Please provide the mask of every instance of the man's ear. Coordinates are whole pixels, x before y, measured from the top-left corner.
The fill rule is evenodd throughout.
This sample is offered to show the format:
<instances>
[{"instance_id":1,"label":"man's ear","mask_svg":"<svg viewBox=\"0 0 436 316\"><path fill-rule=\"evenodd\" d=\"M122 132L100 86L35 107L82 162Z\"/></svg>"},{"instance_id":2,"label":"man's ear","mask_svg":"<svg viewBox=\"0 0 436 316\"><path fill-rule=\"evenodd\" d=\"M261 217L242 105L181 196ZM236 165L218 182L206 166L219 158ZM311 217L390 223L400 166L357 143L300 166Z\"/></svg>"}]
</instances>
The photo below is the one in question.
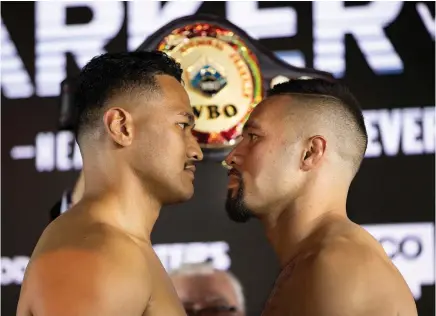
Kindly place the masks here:
<instances>
[{"instance_id":1,"label":"man's ear","mask_svg":"<svg viewBox=\"0 0 436 316\"><path fill-rule=\"evenodd\" d=\"M309 139L301 160L301 166L302 170L307 171L313 170L319 166L326 152L327 140L322 136L318 135L312 137Z\"/></svg>"},{"instance_id":2,"label":"man's ear","mask_svg":"<svg viewBox=\"0 0 436 316\"><path fill-rule=\"evenodd\" d=\"M114 107L109 109L105 112L103 120L104 120L105 128L107 132L110 136L114 142L123 147L128 146L132 143L133 137L133 120L131 114L124 109L118 107Z\"/></svg>"}]
</instances>

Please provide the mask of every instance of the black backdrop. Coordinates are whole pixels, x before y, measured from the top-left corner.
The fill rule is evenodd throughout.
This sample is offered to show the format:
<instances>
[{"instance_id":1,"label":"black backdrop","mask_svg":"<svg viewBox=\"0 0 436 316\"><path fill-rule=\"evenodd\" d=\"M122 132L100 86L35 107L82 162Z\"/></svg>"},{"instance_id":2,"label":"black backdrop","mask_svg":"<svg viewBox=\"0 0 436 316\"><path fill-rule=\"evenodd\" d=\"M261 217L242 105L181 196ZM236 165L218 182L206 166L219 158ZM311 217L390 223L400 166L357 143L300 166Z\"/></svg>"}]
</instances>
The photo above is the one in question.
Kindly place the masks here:
<instances>
[{"instance_id":1,"label":"black backdrop","mask_svg":"<svg viewBox=\"0 0 436 316\"><path fill-rule=\"evenodd\" d=\"M209 2L185 5L184 11L174 3L146 3L132 10L133 3L124 3L97 5L89 2L57 4L2 2L2 98L2 242L2 314L14 316L24 267L40 234L49 221L49 209L60 197L64 189L72 186L80 169L80 163L69 134L57 132L58 102L56 91L62 76L56 76L59 55L52 51L68 42L64 38L69 36L75 41L73 53L66 53L66 64L59 64L71 74L75 73L86 58L78 57L77 46L84 51L109 28L113 29L104 49L113 52L135 48L146 36L173 18L197 12L212 13L225 17L260 38L261 43L287 60L313 67L316 59L316 66L342 77L362 103L370 136L369 149L361 170L352 186L348 206L350 218L363 225L381 241L405 277L415 294L420 315L434 315L434 241L435 163L434 159L435 137L435 82L434 3L390 3L392 16L383 26L382 34L391 44L387 46L371 27L389 10L380 6L371 11L372 2L339 3L343 12L314 3L270 2L237 5ZM249 315L258 315L278 271L275 258L263 235L260 225L256 222L240 225L230 222L223 212L227 176L218 163L206 162L199 166L196 181L196 194L189 203L164 209L153 233L152 240L161 259L169 270L184 262L210 259L219 268L231 270L240 278L245 290ZM65 13L65 23L70 26L88 23L104 14L114 16L103 25L90 25L87 29L88 37L72 30L68 35L56 34L56 27L48 27L60 11ZM356 35L345 35L344 39L323 47L321 42L333 29L325 28L326 15L332 26L353 28ZM320 63L318 48L336 57ZM135 18L140 8L145 17L142 22ZM36 61L44 54L54 54L43 61ZM239 14L239 20L233 17L242 9L252 11ZM41 84L41 73L51 77ZM344 62L344 71L334 64ZM325 11L324 20L318 15L321 9ZM338 19L349 11L348 19ZM46 18L45 36L41 30Z\"/></svg>"}]
</instances>

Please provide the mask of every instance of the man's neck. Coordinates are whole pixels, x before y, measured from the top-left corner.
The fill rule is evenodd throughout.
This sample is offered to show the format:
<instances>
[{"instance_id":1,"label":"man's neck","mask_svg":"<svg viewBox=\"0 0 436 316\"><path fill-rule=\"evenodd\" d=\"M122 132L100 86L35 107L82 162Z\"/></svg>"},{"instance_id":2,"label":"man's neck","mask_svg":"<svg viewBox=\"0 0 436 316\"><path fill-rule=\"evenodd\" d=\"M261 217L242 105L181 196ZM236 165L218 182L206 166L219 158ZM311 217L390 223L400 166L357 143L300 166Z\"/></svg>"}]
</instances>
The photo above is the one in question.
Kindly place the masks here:
<instances>
[{"instance_id":1,"label":"man's neck","mask_svg":"<svg viewBox=\"0 0 436 316\"><path fill-rule=\"evenodd\" d=\"M83 171L81 171L78 179L77 180L72 192L72 205L74 205L78 203L82 197L84 193L84 189L85 185L84 181L84 176Z\"/></svg>"},{"instance_id":2,"label":"man's neck","mask_svg":"<svg viewBox=\"0 0 436 316\"><path fill-rule=\"evenodd\" d=\"M265 229L266 235L276 254L279 260L280 266L283 268L298 255L304 241L318 230L329 218L336 217L346 218L346 207L345 205L346 199L331 199L322 201L322 199L314 199L309 196L300 198L283 210L276 210L276 215L261 219Z\"/></svg>"},{"instance_id":3,"label":"man's neck","mask_svg":"<svg viewBox=\"0 0 436 316\"><path fill-rule=\"evenodd\" d=\"M150 238L151 232L159 215L162 206L160 202L147 193L141 184L139 179L130 174L120 172L116 175L112 173L109 177L104 172L100 173L95 172L87 173L85 169L85 187L83 201L92 203L93 207L90 210L91 216L95 217L97 220L117 228L129 235L144 242L150 242Z\"/></svg>"}]
</instances>

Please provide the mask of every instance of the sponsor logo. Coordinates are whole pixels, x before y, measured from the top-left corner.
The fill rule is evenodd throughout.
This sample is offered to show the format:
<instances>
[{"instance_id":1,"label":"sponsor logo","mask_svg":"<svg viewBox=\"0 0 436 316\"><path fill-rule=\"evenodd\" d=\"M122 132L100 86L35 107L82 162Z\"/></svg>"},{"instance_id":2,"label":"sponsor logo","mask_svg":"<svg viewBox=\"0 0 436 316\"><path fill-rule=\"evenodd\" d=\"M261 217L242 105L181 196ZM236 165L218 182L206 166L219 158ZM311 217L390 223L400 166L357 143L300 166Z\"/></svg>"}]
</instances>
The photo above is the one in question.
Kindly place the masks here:
<instances>
[{"instance_id":1,"label":"sponsor logo","mask_svg":"<svg viewBox=\"0 0 436 316\"><path fill-rule=\"evenodd\" d=\"M379 241L385 250L390 259L395 259L401 257L410 260L418 258L421 254L423 248L421 239L416 236L412 235L408 235L401 239L397 239L390 237L386 236L380 237Z\"/></svg>"},{"instance_id":2,"label":"sponsor logo","mask_svg":"<svg viewBox=\"0 0 436 316\"><path fill-rule=\"evenodd\" d=\"M1 257L1 286L14 284L19 285L22 283L24 275L27 265L29 261L29 257L25 256L16 256L11 258L5 257Z\"/></svg>"},{"instance_id":3,"label":"sponsor logo","mask_svg":"<svg viewBox=\"0 0 436 316\"><path fill-rule=\"evenodd\" d=\"M262 84L259 66L256 59L239 37L229 30L206 23L195 23L172 31L169 35L165 36L157 48L167 53L178 61L185 70L184 79L194 112L197 118L194 133L202 147L211 148L217 148L228 147L235 144L235 140L242 131L243 124L253 108L262 98Z\"/></svg>"},{"instance_id":4,"label":"sponsor logo","mask_svg":"<svg viewBox=\"0 0 436 316\"><path fill-rule=\"evenodd\" d=\"M400 154L407 155L416 155L433 154L435 151L436 133L435 126L435 106L429 107L421 107L407 108L367 110L363 111L365 123L368 135L368 144L365 156L367 158L379 157L383 155L388 156L396 156Z\"/></svg>"},{"instance_id":5,"label":"sponsor logo","mask_svg":"<svg viewBox=\"0 0 436 316\"><path fill-rule=\"evenodd\" d=\"M435 270L434 253L435 246L434 243L434 223L409 223L407 224L380 224L364 225L363 227L380 242L387 254L403 276L410 288L415 298L418 299L421 297L421 287L424 285L431 285L435 283L434 268Z\"/></svg>"},{"instance_id":6,"label":"sponsor logo","mask_svg":"<svg viewBox=\"0 0 436 316\"><path fill-rule=\"evenodd\" d=\"M184 243L164 244L154 245L153 247L166 270L169 271L179 268L182 264L195 263L199 263L207 261L210 261L215 268L222 270L228 270L231 265L231 259L228 253L229 249L229 245L223 241L219 241L217 242L202 242Z\"/></svg>"},{"instance_id":7,"label":"sponsor logo","mask_svg":"<svg viewBox=\"0 0 436 316\"><path fill-rule=\"evenodd\" d=\"M81 170L82 166L82 158L79 147L72 132L68 131L61 131L56 133L50 132L41 132L36 135L34 144L28 145L18 145L13 147L10 152L11 159L18 160L34 159L35 167L38 172L64 171Z\"/></svg>"},{"instance_id":8,"label":"sponsor logo","mask_svg":"<svg viewBox=\"0 0 436 316\"><path fill-rule=\"evenodd\" d=\"M229 255L229 245L223 241L218 241L214 242L202 242L184 243L162 244L157 244L153 245L154 250L165 268L168 272L178 268L183 264L192 263L198 263L208 261L217 269L224 270L228 270L231 265L231 259ZM11 258L7 257L1 257L1 271L2 269L1 282L1 286L12 285L21 285L27 265L29 261L29 257L25 256L16 256Z\"/></svg>"}]
</instances>

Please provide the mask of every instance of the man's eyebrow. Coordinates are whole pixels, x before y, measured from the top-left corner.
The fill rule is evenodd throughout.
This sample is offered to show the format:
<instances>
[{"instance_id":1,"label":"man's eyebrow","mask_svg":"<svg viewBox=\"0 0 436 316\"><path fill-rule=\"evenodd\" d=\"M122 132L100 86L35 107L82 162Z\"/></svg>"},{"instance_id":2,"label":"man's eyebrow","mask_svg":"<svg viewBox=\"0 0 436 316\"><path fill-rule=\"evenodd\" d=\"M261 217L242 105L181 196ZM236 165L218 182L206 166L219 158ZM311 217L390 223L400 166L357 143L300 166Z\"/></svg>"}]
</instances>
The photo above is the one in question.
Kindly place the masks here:
<instances>
[{"instance_id":1,"label":"man's eyebrow","mask_svg":"<svg viewBox=\"0 0 436 316\"><path fill-rule=\"evenodd\" d=\"M189 122L188 124L190 125L194 125L195 121L195 117L194 114L187 112L181 112L178 114L184 116L188 118Z\"/></svg>"},{"instance_id":2,"label":"man's eyebrow","mask_svg":"<svg viewBox=\"0 0 436 316\"><path fill-rule=\"evenodd\" d=\"M219 304L223 305L227 305L229 304L227 300L225 298L221 297L215 297L213 298L208 302L211 303Z\"/></svg>"},{"instance_id":3,"label":"man's eyebrow","mask_svg":"<svg viewBox=\"0 0 436 316\"><path fill-rule=\"evenodd\" d=\"M250 128L255 129L260 129L260 128L259 124L254 121L246 121L248 122L244 125L243 129L244 131Z\"/></svg>"}]
</instances>

